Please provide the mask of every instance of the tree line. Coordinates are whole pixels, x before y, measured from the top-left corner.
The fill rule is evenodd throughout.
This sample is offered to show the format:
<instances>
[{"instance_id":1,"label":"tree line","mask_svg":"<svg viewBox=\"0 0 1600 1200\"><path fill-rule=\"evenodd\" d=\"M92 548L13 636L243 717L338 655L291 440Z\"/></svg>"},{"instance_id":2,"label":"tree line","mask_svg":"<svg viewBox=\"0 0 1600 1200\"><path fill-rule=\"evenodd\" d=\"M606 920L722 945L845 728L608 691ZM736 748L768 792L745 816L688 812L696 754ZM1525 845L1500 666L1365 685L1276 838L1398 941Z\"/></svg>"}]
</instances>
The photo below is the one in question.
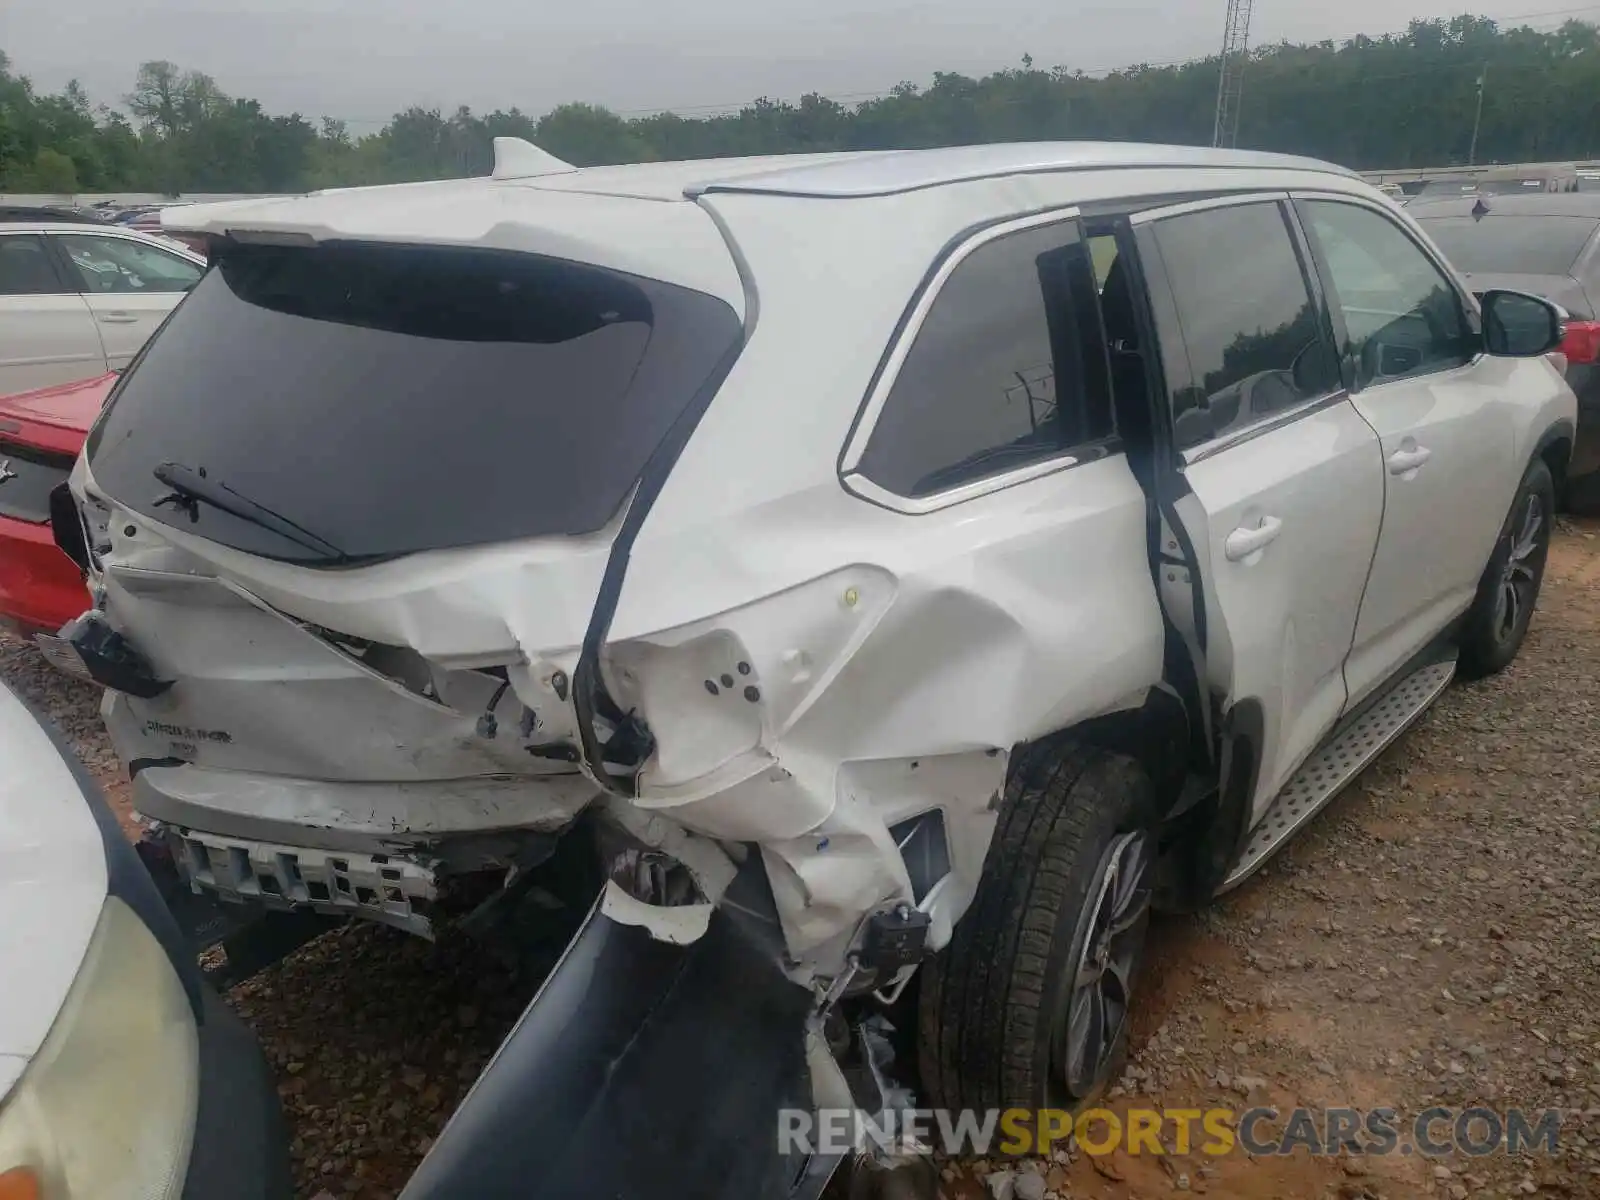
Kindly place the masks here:
<instances>
[{"instance_id":1,"label":"tree line","mask_svg":"<svg viewBox=\"0 0 1600 1200\"><path fill-rule=\"evenodd\" d=\"M767 153L902 148L1017 140L1098 139L1210 144L1220 61L1215 57L1168 65L1141 64L1093 75L1066 65L1044 69L1025 56L1019 66L977 78L938 72L926 87L905 81L879 96L848 105L811 93L794 102L760 99L725 115L625 117L590 103L566 103L536 118L515 107L484 114L414 107L396 113L378 132L355 137L338 118L269 114L257 100L228 96L209 75L167 62L142 63L121 107L94 104L75 81L56 94L39 94L0 51L0 192L144 191L281 191L486 174L492 166L492 137L518 135L577 165ZM1464 164L1471 148L1480 79L1484 80L1477 163L1600 158L1600 26L1574 20L1546 32L1463 15L1449 20L1414 21L1403 34L1255 48L1246 69L1239 146L1305 154L1361 169Z\"/></svg>"}]
</instances>

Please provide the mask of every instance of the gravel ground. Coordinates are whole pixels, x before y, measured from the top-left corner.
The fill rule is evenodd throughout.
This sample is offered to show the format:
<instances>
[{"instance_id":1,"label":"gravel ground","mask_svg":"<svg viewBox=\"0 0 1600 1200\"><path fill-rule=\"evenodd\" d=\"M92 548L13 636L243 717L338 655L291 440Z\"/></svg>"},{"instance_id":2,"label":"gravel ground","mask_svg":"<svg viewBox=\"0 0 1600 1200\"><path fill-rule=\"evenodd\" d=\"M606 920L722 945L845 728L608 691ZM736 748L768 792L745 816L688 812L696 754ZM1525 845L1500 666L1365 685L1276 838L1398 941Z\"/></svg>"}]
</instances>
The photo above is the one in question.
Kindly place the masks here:
<instances>
[{"instance_id":1,"label":"gravel ground","mask_svg":"<svg viewBox=\"0 0 1600 1200\"><path fill-rule=\"evenodd\" d=\"M1302 1154L1279 1158L1062 1154L1012 1173L981 1162L945 1166L948 1196L1149 1198L1182 1191L1267 1200L1400 1197L1600 1196L1600 821L1600 693L1600 521L1562 527L1553 548L1540 611L1520 660L1500 678L1456 687L1263 874L1201 916L1159 922L1130 1065L1111 1107L1384 1106L1412 1115L1432 1105L1563 1109L1561 1152L1555 1157L1315 1159ZM255 1028L279 1074L303 1196L392 1197L527 1000L529 989L467 943L427 944L379 927L356 927L327 935L229 995ZM91 691L55 674L22 643L0 640L0 674L53 717L126 809Z\"/></svg>"}]
</instances>

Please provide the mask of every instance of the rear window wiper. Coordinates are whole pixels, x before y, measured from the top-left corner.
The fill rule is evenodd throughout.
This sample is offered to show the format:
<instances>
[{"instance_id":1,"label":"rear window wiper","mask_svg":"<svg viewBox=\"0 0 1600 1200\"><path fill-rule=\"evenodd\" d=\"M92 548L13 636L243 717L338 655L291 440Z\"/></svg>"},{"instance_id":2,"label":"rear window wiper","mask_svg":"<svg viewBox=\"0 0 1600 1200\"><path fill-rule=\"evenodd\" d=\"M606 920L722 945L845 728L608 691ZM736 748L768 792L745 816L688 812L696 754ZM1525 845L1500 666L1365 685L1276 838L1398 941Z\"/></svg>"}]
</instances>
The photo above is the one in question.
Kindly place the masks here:
<instances>
[{"instance_id":1,"label":"rear window wiper","mask_svg":"<svg viewBox=\"0 0 1600 1200\"><path fill-rule=\"evenodd\" d=\"M335 546L270 509L242 495L224 483L210 479L203 472L178 463L164 462L153 469L153 477L173 491L153 502L156 508L169 503L188 512L192 521L198 518L198 505L203 502L222 511L275 533L303 547L342 561L349 557Z\"/></svg>"}]
</instances>

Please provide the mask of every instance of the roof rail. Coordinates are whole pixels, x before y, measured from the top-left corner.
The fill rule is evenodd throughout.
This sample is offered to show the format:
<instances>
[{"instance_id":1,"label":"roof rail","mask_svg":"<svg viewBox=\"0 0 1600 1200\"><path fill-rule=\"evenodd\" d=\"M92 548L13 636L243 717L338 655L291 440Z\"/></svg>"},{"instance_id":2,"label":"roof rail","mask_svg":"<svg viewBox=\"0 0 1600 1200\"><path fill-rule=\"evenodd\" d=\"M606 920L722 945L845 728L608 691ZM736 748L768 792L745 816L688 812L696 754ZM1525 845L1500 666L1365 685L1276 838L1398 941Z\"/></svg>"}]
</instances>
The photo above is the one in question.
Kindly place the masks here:
<instances>
[{"instance_id":1,"label":"roof rail","mask_svg":"<svg viewBox=\"0 0 1600 1200\"><path fill-rule=\"evenodd\" d=\"M527 178L576 171L577 167L559 159L522 138L496 135L493 139L494 161L492 176L496 180Z\"/></svg>"}]
</instances>

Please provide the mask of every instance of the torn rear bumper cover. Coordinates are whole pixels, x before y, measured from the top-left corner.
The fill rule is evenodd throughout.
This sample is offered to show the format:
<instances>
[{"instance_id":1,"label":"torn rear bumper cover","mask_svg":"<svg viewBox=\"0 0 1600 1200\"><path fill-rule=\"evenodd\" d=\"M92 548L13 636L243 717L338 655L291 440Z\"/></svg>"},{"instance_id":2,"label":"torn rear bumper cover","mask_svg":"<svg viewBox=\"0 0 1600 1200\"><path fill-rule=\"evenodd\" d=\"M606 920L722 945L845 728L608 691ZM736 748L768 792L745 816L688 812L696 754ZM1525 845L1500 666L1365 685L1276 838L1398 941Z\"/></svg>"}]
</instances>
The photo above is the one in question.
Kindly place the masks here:
<instances>
[{"instance_id":1,"label":"torn rear bumper cover","mask_svg":"<svg viewBox=\"0 0 1600 1200\"><path fill-rule=\"evenodd\" d=\"M815 996L783 976L774 951L782 943L776 927L756 915L757 904L727 903L716 909L704 934L686 946L658 940L645 928L613 920L596 905L564 956L449 1122L402 1195L402 1200L441 1200L452 1197L602 1197L701 1200L809 1199L820 1194L837 1162L779 1152L779 1111L815 1108L805 1045ZM729 892L730 899L760 878L747 869Z\"/></svg>"}]
</instances>

